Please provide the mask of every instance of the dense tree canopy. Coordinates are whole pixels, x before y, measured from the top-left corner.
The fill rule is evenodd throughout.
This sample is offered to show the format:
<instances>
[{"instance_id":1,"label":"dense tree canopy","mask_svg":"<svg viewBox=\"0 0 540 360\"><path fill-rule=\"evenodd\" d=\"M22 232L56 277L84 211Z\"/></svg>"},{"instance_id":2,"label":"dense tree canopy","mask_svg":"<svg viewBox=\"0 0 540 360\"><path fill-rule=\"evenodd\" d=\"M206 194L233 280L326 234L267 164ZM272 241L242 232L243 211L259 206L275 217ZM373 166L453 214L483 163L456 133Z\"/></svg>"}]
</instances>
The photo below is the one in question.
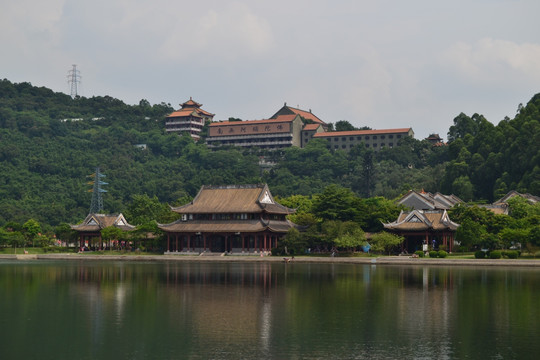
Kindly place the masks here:
<instances>
[{"instance_id":1,"label":"dense tree canopy","mask_svg":"<svg viewBox=\"0 0 540 360\"><path fill-rule=\"evenodd\" d=\"M514 119L507 118L495 126L479 114L457 116L449 130L450 145L437 147L424 140L405 138L395 148L386 148L376 152L358 145L348 152L329 150L324 139L311 141L302 149L294 147L272 152L262 150L226 148L214 151L208 149L202 141L196 143L189 137L166 134L164 130L165 116L174 110L169 104L151 104L143 98L137 105L128 105L109 96L75 98L27 83L14 84L7 80L0 80L0 225L19 224L15 232L25 231L19 226L32 218L49 230L62 224L79 222L88 214L91 196L88 177L98 165L106 176L105 213L125 213L129 222L147 223L146 211L155 215L155 220L168 218L164 212L168 204L175 205L194 197L202 184L225 184L268 183L273 194L311 210L297 213L295 220L310 226L326 221L355 221L366 231L381 231L381 219L391 220L399 211L392 201L410 189L455 193L467 200L490 202L512 189L535 194L540 194L540 93L520 109ZM269 170L258 167L261 155L277 164ZM350 123L342 121L335 124L341 129L350 129Z\"/></svg>"}]
</instances>

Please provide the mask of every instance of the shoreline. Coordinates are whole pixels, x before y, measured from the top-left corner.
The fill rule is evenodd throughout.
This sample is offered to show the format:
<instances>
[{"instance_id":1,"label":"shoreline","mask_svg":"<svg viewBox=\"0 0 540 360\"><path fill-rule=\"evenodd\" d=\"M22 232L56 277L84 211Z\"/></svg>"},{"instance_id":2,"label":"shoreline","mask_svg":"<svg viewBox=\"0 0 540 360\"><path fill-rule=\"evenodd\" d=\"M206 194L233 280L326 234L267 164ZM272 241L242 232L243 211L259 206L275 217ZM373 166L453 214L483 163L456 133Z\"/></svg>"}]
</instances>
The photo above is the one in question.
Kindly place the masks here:
<instances>
[{"instance_id":1,"label":"shoreline","mask_svg":"<svg viewBox=\"0 0 540 360\"><path fill-rule=\"evenodd\" d=\"M351 264L390 265L412 265L455 266L476 266L483 267L487 266L512 267L540 267L540 260L521 259L485 259L417 258L397 256L367 258L363 257L297 257L293 259L276 256L264 256L266 257L240 255L216 256L181 255L95 255L73 254L0 254L0 260L16 260L20 261L29 260L56 260L101 261L166 262L172 261L201 262L279 262L288 264L299 263L318 263Z\"/></svg>"}]
</instances>

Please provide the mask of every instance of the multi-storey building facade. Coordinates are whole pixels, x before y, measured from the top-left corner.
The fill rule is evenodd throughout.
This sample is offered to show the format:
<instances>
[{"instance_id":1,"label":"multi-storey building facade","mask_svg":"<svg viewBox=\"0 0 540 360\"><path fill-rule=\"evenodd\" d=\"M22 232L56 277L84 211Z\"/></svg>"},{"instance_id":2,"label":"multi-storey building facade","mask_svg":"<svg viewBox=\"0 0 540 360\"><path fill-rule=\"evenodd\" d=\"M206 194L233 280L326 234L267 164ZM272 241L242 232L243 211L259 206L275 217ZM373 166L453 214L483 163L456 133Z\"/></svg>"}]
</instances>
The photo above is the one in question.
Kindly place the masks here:
<instances>
[{"instance_id":1,"label":"multi-storey building facade","mask_svg":"<svg viewBox=\"0 0 540 360\"><path fill-rule=\"evenodd\" d=\"M177 133L181 135L185 133L189 134L194 140L198 141L200 138L200 133L205 124L212 121L214 114L208 112L202 109L202 105L194 101L190 97L190 100L182 104L180 109L167 116L165 126L167 133Z\"/></svg>"},{"instance_id":2,"label":"multi-storey building facade","mask_svg":"<svg viewBox=\"0 0 540 360\"><path fill-rule=\"evenodd\" d=\"M246 121L232 121L214 122L209 125L209 130L206 142L209 147L225 146L256 147L264 149L276 149L294 146L301 147L301 132L304 125L300 115L281 115L273 119Z\"/></svg>"},{"instance_id":3,"label":"multi-storey building facade","mask_svg":"<svg viewBox=\"0 0 540 360\"><path fill-rule=\"evenodd\" d=\"M291 107L286 104L269 119L244 121L223 121L210 123L206 143L211 148L222 146L257 147L263 149L279 149L294 146L303 148L313 139L327 139L329 149L347 151L351 148L360 144L376 151L382 148L397 146L400 140L405 137L415 137L412 128L327 132L328 125L311 112Z\"/></svg>"},{"instance_id":4,"label":"multi-storey building facade","mask_svg":"<svg viewBox=\"0 0 540 360\"><path fill-rule=\"evenodd\" d=\"M412 128L401 128L397 129L367 130L328 132L320 132L313 135L313 139L327 139L329 148L336 150L343 150L347 151L351 148L358 145L362 145L377 151L383 148L387 147L391 148L398 145L398 142L405 137L415 137Z\"/></svg>"}]
</instances>

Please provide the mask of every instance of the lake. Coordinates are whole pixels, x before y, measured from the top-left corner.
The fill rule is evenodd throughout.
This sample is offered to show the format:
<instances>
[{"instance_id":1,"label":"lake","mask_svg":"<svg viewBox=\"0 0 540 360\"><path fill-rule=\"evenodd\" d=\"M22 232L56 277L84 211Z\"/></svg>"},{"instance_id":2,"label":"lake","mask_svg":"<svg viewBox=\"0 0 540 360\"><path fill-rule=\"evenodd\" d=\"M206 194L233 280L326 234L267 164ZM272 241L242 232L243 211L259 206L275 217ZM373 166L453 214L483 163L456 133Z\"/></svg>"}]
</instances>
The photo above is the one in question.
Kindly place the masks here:
<instances>
[{"instance_id":1,"label":"lake","mask_svg":"<svg viewBox=\"0 0 540 360\"><path fill-rule=\"evenodd\" d=\"M0 359L339 359L534 359L540 355L540 269L520 268L409 266L243 262L192 262L60 261L41 260L27 261L0 260Z\"/></svg>"}]
</instances>

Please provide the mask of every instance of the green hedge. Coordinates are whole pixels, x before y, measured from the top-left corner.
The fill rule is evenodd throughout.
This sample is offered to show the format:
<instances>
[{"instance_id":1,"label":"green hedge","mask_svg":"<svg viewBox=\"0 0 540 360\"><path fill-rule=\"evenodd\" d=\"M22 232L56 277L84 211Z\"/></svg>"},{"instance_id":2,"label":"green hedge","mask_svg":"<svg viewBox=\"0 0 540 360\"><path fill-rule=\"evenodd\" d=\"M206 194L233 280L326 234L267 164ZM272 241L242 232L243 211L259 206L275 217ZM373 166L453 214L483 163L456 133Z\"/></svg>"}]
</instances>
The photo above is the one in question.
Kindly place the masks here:
<instances>
[{"instance_id":1,"label":"green hedge","mask_svg":"<svg viewBox=\"0 0 540 360\"><path fill-rule=\"evenodd\" d=\"M474 255L476 259L482 259L486 257L486 253L485 252L480 250L481 251L476 251Z\"/></svg>"},{"instance_id":2,"label":"green hedge","mask_svg":"<svg viewBox=\"0 0 540 360\"><path fill-rule=\"evenodd\" d=\"M515 250L508 250L503 253L503 257L504 256L510 259L517 259L519 256L519 252Z\"/></svg>"},{"instance_id":3,"label":"green hedge","mask_svg":"<svg viewBox=\"0 0 540 360\"><path fill-rule=\"evenodd\" d=\"M449 255L448 254L445 250L439 250L437 254L438 257L441 258L445 258Z\"/></svg>"}]
</instances>

